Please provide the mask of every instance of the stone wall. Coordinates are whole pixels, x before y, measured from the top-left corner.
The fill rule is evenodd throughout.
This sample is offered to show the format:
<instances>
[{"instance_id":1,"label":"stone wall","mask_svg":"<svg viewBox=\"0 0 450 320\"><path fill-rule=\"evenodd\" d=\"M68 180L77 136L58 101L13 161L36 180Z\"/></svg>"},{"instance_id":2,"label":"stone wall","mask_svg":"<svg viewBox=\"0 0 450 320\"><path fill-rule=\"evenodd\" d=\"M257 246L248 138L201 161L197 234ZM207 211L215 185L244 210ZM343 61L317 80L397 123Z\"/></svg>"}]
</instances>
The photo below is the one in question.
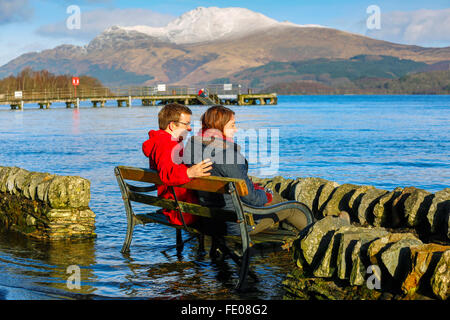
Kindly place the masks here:
<instances>
[{"instance_id":1,"label":"stone wall","mask_svg":"<svg viewBox=\"0 0 450 320\"><path fill-rule=\"evenodd\" d=\"M287 199L303 202L311 208L317 221L302 232L294 243L292 252L296 268L289 273L283 284L286 291L286 298L303 299L393 299L414 299L429 298L448 299L450 295L450 237L449 226L450 204L450 187L434 194L414 187L397 188L392 191L383 190L372 187L338 183L318 178L283 179L281 176L269 179L252 178L252 180L279 193Z\"/></svg>"},{"instance_id":2,"label":"stone wall","mask_svg":"<svg viewBox=\"0 0 450 320\"><path fill-rule=\"evenodd\" d=\"M14 230L34 238L52 240L82 238L90 238L95 237L95 214L89 209L90 193L90 182L84 178L73 176L60 176L47 173L32 172L16 167L0 167L0 223L9 229Z\"/></svg>"}]
</instances>

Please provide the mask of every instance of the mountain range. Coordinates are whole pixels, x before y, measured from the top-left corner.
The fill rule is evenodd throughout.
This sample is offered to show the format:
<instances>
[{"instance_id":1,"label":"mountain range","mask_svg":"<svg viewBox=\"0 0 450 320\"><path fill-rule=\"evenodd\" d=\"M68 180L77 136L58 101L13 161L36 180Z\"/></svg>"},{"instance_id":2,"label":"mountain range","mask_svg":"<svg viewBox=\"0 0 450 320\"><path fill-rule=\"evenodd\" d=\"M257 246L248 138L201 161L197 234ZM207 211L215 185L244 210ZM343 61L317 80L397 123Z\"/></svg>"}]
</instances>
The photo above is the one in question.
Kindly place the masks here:
<instances>
[{"instance_id":1,"label":"mountain range","mask_svg":"<svg viewBox=\"0 0 450 320\"><path fill-rule=\"evenodd\" d=\"M347 78L351 80L367 76L387 78L399 77L411 72L434 70L448 70L450 61L450 47L431 48L393 43L317 25L299 25L288 22L279 22L256 12L241 8L200 7L184 14L164 27L158 28L146 26L120 27L116 26L107 29L84 46L63 45L47 50L23 54L0 67L0 78L18 73L27 66L35 70L45 69L56 74L71 74L93 76L108 86L169 84L190 86L231 81L261 87L288 80L323 79Z\"/></svg>"}]
</instances>

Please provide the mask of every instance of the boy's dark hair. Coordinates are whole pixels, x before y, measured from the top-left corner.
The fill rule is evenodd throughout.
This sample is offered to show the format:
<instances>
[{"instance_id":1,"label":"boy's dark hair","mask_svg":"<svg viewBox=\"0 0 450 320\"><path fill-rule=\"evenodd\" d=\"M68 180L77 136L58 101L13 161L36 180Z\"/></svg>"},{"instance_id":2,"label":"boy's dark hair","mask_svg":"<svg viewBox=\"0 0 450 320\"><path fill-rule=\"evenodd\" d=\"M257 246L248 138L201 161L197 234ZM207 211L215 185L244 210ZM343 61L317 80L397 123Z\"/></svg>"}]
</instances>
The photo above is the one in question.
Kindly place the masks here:
<instances>
[{"instance_id":1,"label":"boy's dark hair","mask_svg":"<svg viewBox=\"0 0 450 320\"><path fill-rule=\"evenodd\" d=\"M168 126L170 122L174 122L179 121L180 117L182 113L192 115L192 111L186 106L176 103L171 103L166 105L162 108L158 114L158 119L159 127L161 130L165 130Z\"/></svg>"}]
</instances>

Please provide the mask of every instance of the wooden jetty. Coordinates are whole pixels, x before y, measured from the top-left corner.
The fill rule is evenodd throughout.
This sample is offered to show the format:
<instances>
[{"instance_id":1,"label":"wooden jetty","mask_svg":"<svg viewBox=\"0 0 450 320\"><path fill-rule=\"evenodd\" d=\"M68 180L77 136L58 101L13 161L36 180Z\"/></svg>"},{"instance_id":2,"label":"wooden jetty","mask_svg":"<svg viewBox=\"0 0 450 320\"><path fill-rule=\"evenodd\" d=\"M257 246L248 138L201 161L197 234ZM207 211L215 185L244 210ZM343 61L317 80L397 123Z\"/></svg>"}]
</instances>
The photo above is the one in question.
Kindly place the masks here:
<instances>
[{"instance_id":1,"label":"wooden jetty","mask_svg":"<svg viewBox=\"0 0 450 320\"><path fill-rule=\"evenodd\" d=\"M204 89L205 96L198 96L198 89L183 87L172 87L164 85L155 87L142 87L100 88L78 89L76 93L72 90L34 91L36 90L0 93L0 105L8 105L13 109L19 109L23 110L25 104L38 104L41 109L49 109L53 103L65 103L66 108L79 108L81 101L91 101L93 107L104 107L106 102L111 101L116 101L118 107L131 107L133 100L141 100L141 105L146 106L151 106L164 105L168 103L175 102L187 105L214 105L218 104L227 105L277 105L277 93L253 93L253 89L247 89L243 90L240 86L232 86L224 87L223 85L213 86L209 86Z\"/></svg>"}]
</instances>

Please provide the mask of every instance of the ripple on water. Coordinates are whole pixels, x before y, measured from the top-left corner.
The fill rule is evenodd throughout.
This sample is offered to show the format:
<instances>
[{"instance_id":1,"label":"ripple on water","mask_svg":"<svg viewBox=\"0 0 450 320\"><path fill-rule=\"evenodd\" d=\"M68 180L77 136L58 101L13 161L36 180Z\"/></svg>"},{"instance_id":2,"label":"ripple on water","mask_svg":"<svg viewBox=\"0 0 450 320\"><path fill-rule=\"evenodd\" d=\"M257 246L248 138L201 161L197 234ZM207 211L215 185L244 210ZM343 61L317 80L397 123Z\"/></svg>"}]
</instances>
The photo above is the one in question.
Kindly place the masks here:
<instances>
[{"instance_id":1,"label":"ripple on water","mask_svg":"<svg viewBox=\"0 0 450 320\"><path fill-rule=\"evenodd\" d=\"M47 244L25 238L12 232L0 231L0 299L71 299L83 297L96 298L114 298L279 299L283 296L281 282L293 263L289 254L284 252L266 257L255 257L252 266L260 281L250 284L251 292L238 294L232 290L237 279L237 270L234 263L214 264L204 255L197 254L195 241L187 244L182 254L178 256L173 250L164 255L160 251L175 243L175 231L167 227L151 225L136 227L130 252L127 256L120 253L126 230L126 217L120 192L112 170L118 165L148 167L148 161L142 153L141 144L148 136L148 130L157 128L157 114L161 108L144 107L118 108L111 106L94 109L84 105L78 110L55 107L51 110L27 109L21 114L1 109L0 126L0 164L4 166L18 166L28 170L86 177L91 181L91 208L96 214L96 240ZM320 177L337 182L370 185L391 191L398 186L413 186L434 192L450 186L450 99L444 96L280 96L278 106L233 107L241 133L264 129L278 131L279 137L277 175L288 177ZM67 268L70 264L80 266L82 289L70 290L67 286ZM197 120L207 108L193 105L193 119ZM250 174L258 173L262 163L250 163ZM146 207L138 207L139 214L148 211Z\"/></svg>"}]
</instances>

